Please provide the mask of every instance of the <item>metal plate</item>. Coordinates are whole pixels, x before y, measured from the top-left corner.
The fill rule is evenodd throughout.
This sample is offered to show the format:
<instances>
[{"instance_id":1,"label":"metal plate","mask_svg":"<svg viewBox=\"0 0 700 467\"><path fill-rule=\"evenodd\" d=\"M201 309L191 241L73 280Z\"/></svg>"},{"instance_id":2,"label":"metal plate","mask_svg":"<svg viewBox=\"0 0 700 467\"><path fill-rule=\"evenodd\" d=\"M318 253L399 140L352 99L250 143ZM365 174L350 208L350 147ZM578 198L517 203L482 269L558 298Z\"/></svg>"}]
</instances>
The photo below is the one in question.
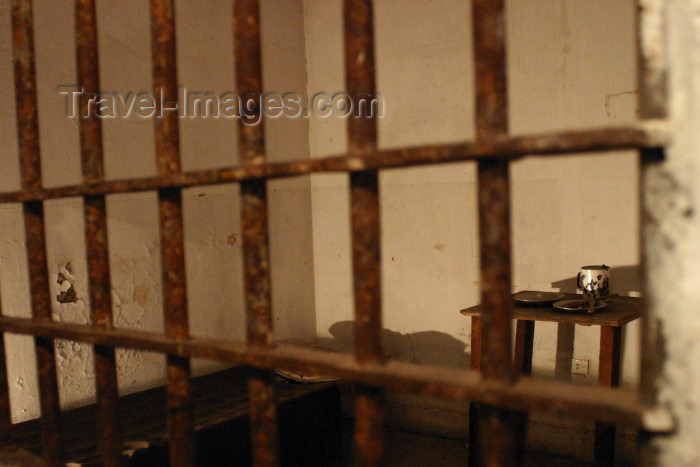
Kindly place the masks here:
<instances>
[{"instance_id":1,"label":"metal plate","mask_svg":"<svg viewBox=\"0 0 700 467\"><path fill-rule=\"evenodd\" d=\"M526 291L522 291L513 295L513 298L516 302L524 304L543 304L552 303L565 297L565 294L556 292L527 291Z\"/></svg>"},{"instance_id":2,"label":"metal plate","mask_svg":"<svg viewBox=\"0 0 700 467\"><path fill-rule=\"evenodd\" d=\"M584 312L588 312L588 303L581 303L581 299L572 299L570 300L564 300L554 303L554 307L558 309L567 311ZM595 304L594 311L607 307L607 302L604 300L598 300Z\"/></svg>"}]
</instances>

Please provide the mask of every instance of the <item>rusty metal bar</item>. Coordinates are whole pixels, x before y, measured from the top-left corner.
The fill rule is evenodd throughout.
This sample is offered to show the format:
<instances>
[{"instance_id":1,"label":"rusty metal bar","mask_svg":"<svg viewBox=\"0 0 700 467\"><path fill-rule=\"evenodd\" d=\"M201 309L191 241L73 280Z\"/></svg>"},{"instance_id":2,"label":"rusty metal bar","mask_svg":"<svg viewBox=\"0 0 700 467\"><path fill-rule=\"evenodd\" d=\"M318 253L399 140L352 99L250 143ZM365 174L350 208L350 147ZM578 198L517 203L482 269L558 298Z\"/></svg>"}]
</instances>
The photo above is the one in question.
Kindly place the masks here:
<instances>
[{"instance_id":1,"label":"rusty metal bar","mask_svg":"<svg viewBox=\"0 0 700 467\"><path fill-rule=\"evenodd\" d=\"M155 138L158 176L165 178L180 173L179 134L177 110L166 105L177 101L177 72L175 19L174 0L151 0L151 37L154 94L160 97L156 99ZM184 255L182 197L180 188L163 188L158 191L158 196L165 331L168 336L174 339L185 339L189 336ZM192 397L190 359L185 357L167 355L167 393L170 466L190 466L195 464L194 416Z\"/></svg>"},{"instance_id":2,"label":"rusty metal bar","mask_svg":"<svg viewBox=\"0 0 700 467\"><path fill-rule=\"evenodd\" d=\"M58 466L62 464L63 451L60 424L60 411L54 341L40 337L35 337L36 354L41 411L42 431L44 450L43 454L46 462L50 465ZM46 241L45 237L43 204L39 202L24 203L25 234L27 245L27 255L29 262L29 268L31 303L33 314L33 320L37 322L51 322L51 309L46 258Z\"/></svg>"},{"instance_id":3,"label":"rusty metal bar","mask_svg":"<svg viewBox=\"0 0 700 467\"><path fill-rule=\"evenodd\" d=\"M349 172L476 160L493 157L511 159L531 154L555 156L585 152L599 152L624 149L657 148L666 145L668 140L663 130L635 125L617 128L581 130L519 137L500 136L487 141L383 150L379 150L373 155L346 155L277 163L263 163L258 156L253 156L255 163L232 167L175 174L168 177L155 177L113 181L71 186L0 193L0 203L34 201L70 197L156 190L164 188L183 188L199 185L211 185L266 178L277 178L297 176L317 172Z\"/></svg>"},{"instance_id":4,"label":"rusty metal bar","mask_svg":"<svg viewBox=\"0 0 700 467\"><path fill-rule=\"evenodd\" d=\"M481 272L481 298L487 312L481 315L482 348L480 369L485 378L502 381L506 384L515 380L516 376L511 358L512 345L511 326L512 302L511 295L511 255L508 160L491 159L478 161L478 196ZM486 141L508 133L508 108L506 66L506 44L505 5L503 0L472 0L472 7L476 93L476 126L477 140ZM477 407L478 433L478 461L484 465L518 465L522 457L519 452L519 431L520 426L518 414L495 406L481 405Z\"/></svg>"},{"instance_id":5,"label":"rusty metal bar","mask_svg":"<svg viewBox=\"0 0 700 467\"><path fill-rule=\"evenodd\" d=\"M12 20L13 52L18 139L22 190L33 190L40 189L42 184L39 139L32 6L30 0L13 0L12 5ZM36 355L39 384L44 454L47 465L60 466L63 454L60 423L60 412L54 340L35 336ZM51 321L51 305L47 270L43 206L40 201L23 203L23 208L29 267L31 302L34 321L38 323Z\"/></svg>"},{"instance_id":6,"label":"rusty metal bar","mask_svg":"<svg viewBox=\"0 0 700 467\"><path fill-rule=\"evenodd\" d=\"M352 243L356 318L355 327L355 353L360 362L383 360L380 282L380 219L377 171L356 172L351 175L351 196L353 244Z\"/></svg>"},{"instance_id":7,"label":"rusty metal bar","mask_svg":"<svg viewBox=\"0 0 700 467\"><path fill-rule=\"evenodd\" d=\"M380 270L380 239L379 235L380 223L378 181L377 171L351 173L351 216L354 290L355 304L355 355L359 363L371 362L375 363L384 361L382 337ZM355 428L354 432L355 452L355 463L359 466L369 466L380 465L384 452L384 390L369 386L358 386L355 404Z\"/></svg>"},{"instance_id":8,"label":"rusty metal bar","mask_svg":"<svg viewBox=\"0 0 700 467\"><path fill-rule=\"evenodd\" d=\"M31 0L12 0L12 22L13 54L18 140L22 186L23 190L37 190L42 186L39 144L38 115L36 89L36 77L34 51L33 18Z\"/></svg>"},{"instance_id":9,"label":"rusty metal bar","mask_svg":"<svg viewBox=\"0 0 700 467\"><path fill-rule=\"evenodd\" d=\"M478 401L515 410L530 410L559 415L583 416L604 421L640 424L646 421L646 414L659 413L660 408L651 408L640 403L638 392L624 389L576 385L568 382L539 380L523 376L514 383L485 379L476 371L422 365L392 360L382 363L359 363L352 354L322 352L305 349L273 348L264 351L252 349L244 343L218 339L194 338L179 340L157 333L127 329L97 329L91 326L2 316L0 320L0 332L32 335L46 339L66 339L95 345L138 349L166 353L184 358L203 358L265 369L281 369L309 374L323 374L388 390L450 400ZM655 430L663 430L663 426L655 424Z\"/></svg>"},{"instance_id":10,"label":"rusty metal bar","mask_svg":"<svg viewBox=\"0 0 700 467\"><path fill-rule=\"evenodd\" d=\"M351 221L355 317L355 356L360 364L377 363L383 360L380 277L381 273L379 190L377 170L361 170L351 173L350 179ZM374 32L372 0L344 0L344 36L346 79L346 92L353 97L355 109L360 105L360 96L372 96L376 93L374 53ZM370 466L379 465L384 454L384 413L383 409L384 391L375 387L359 385L357 389L355 408L355 429L354 433L355 463L360 466ZM348 118L348 151L350 155L373 159L377 156L377 126L375 117Z\"/></svg>"},{"instance_id":11,"label":"rusty metal bar","mask_svg":"<svg viewBox=\"0 0 700 467\"><path fill-rule=\"evenodd\" d=\"M245 294L246 300L247 341L250 349L263 350L270 348L272 340L272 324L266 183L264 179L243 180L240 185ZM236 89L248 111L241 119L238 135L238 147L239 159L242 166L260 163L265 161L264 129L259 96L263 93L262 80L260 10L259 0L239 0L234 2L234 16L233 21L236 76ZM253 464L258 467L275 466L279 463L277 414L273 373L259 370L249 381L250 418ZM254 108L248 107L249 102L253 104Z\"/></svg>"},{"instance_id":12,"label":"rusty metal bar","mask_svg":"<svg viewBox=\"0 0 700 467\"><path fill-rule=\"evenodd\" d=\"M88 271L88 286L90 301L92 325L103 330L113 327L112 318L111 286L107 236L107 215L104 195L86 196L84 202L85 229ZM121 465L121 443L117 422L118 381L114 348L98 346L94 348L94 357L98 411L97 429L103 465L113 467ZM100 92L96 10L94 0L75 0L75 15L76 55L78 81L87 94ZM79 127L83 183L98 183L104 181L104 170L101 120L87 112L87 99L83 104Z\"/></svg>"},{"instance_id":13,"label":"rusty metal bar","mask_svg":"<svg viewBox=\"0 0 700 467\"><path fill-rule=\"evenodd\" d=\"M486 312L481 315L482 332L481 369L485 377L498 379L511 380L516 377L511 358L512 351L511 324L512 301L511 297L510 262L509 193L507 166L501 163L479 163L479 213L482 284L481 300Z\"/></svg>"}]
</instances>

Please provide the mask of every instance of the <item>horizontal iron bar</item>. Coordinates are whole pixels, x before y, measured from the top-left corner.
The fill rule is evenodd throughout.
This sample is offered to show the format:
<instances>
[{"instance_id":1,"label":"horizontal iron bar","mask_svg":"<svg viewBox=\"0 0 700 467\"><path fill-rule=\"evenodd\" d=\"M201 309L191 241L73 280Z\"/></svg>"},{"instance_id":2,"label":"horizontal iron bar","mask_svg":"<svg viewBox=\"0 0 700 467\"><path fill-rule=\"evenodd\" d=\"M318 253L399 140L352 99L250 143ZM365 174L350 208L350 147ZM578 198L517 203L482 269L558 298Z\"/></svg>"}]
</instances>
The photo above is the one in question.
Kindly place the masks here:
<instances>
[{"instance_id":1,"label":"horizontal iron bar","mask_svg":"<svg viewBox=\"0 0 700 467\"><path fill-rule=\"evenodd\" d=\"M664 147L668 142L665 132L652 126L627 126L617 128L584 130L515 137L498 137L487 141L381 150L369 156L356 156L348 155L274 163L252 163L234 167L174 174L164 177L155 177L104 182L70 186L0 193L0 203L36 201L77 196L98 195L155 190L171 187L186 187L227 183L257 179L290 177L316 172L351 172L372 169L383 169L491 158L516 158L528 155L550 155L630 149Z\"/></svg>"},{"instance_id":2,"label":"horizontal iron bar","mask_svg":"<svg viewBox=\"0 0 700 467\"><path fill-rule=\"evenodd\" d=\"M558 381L539 380L523 376L515 384L484 379L477 371L426 366L390 360L384 363L358 363L352 354L315 351L305 349L275 348L266 351L249 349L245 343L202 338L192 338L181 341L159 334L129 329L98 329L84 325L43 321L39 322L30 319L1 316L0 321L0 332L34 335L40 337L64 339L98 345L161 352L176 356L204 358L267 369L279 369L334 376L347 380L395 391L451 400L475 401L516 410L530 410L561 415L585 416L596 420L612 422L625 422L641 425L651 420L653 429L666 431L673 428L657 421L663 418L658 409L642 405L636 392L629 390L577 385Z\"/></svg>"}]
</instances>

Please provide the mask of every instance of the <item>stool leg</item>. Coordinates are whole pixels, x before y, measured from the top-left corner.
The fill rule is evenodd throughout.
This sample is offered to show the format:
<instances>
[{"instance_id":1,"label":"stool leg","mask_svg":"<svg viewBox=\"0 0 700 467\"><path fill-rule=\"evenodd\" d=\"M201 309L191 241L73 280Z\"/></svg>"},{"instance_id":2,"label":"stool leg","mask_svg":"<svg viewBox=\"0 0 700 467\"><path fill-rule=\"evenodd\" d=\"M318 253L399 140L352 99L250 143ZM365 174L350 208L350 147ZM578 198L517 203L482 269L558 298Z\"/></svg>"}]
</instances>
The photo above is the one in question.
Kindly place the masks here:
<instances>
[{"instance_id":1,"label":"stool leg","mask_svg":"<svg viewBox=\"0 0 700 467\"><path fill-rule=\"evenodd\" d=\"M532 363L535 321L517 320L514 351L514 367L520 374L529 375L532 373Z\"/></svg>"},{"instance_id":2,"label":"stool leg","mask_svg":"<svg viewBox=\"0 0 700 467\"><path fill-rule=\"evenodd\" d=\"M469 454L468 463L469 467L479 467L479 453L478 430L479 421L478 408L479 404L475 403L470 403L469 408ZM472 370L479 370L481 362L481 324L478 316L471 317L471 359L470 361Z\"/></svg>"},{"instance_id":3,"label":"stool leg","mask_svg":"<svg viewBox=\"0 0 700 467\"><path fill-rule=\"evenodd\" d=\"M517 320L516 329L514 355L514 367L520 374L529 375L532 373L532 362L535 321ZM517 412L518 422L518 431L519 435L518 442L518 460L520 465L523 465L528 423L528 412Z\"/></svg>"},{"instance_id":4,"label":"stool leg","mask_svg":"<svg viewBox=\"0 0 700 467\"><path fill-rule=\"evenodd\" d=\"M621 327L601 326L601 333L599 363L599 373L598 386L615 387L619 385L621 350ZM595 466L614 466L615 442L616 426L612 424L597 422L595 434Z\"/></svg>"}]
</instances>

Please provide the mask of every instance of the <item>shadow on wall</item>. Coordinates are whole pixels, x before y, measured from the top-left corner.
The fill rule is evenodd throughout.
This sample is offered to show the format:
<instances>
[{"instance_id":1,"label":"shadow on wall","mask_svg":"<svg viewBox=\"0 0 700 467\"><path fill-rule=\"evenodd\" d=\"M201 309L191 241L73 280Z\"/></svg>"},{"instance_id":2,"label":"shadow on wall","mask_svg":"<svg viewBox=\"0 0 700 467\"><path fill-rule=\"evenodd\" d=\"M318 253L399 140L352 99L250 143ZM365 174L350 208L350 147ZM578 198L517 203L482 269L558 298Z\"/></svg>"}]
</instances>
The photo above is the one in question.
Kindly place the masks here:
<instances>
[{"instance_id":1,"label":"shadow on wall","mask_svg":"<svg viewBox=\"0 0 700 467\"><path fill-rule=\"evenodd\" d=\"M467 435L468 417L468 404L462 402L427 398L405 393L388 393L385 401L386 417L385 424L396 428L458 439L465 439ZM435 331L424 331L404 334L383 328L382 335L385 355L395 360L425 365L448 367L469 367L470 354L465 352L467 344L447 334ZM354 321L339 321L330 326L329 331L332 337L318 339L318 344L329 349L342 352L352 352L354 344ZM352 417L352 395L349 400L343 402L345 417Z\"/></svg>"},{"instance_id":2,"label":"shadow on wall","mask_svg":"<svg viewBox=\"0 0 700 467\"><path fill-rule=\"evenodd\" d=\"M555 372L555 378L564 379L571 379L572 361L574 357L574 343L575 329L573 324L565 324L559 323L557 329L557 342ZM642 277L641 266L637 265L610 267L610 287L611 293L618 293L623 296L641 292ZM577 287L577 278L575 276L550 283L552 288L558 288L560 292L573 293L581 292ZM622 328L622 352L624 353L626 337L626 327ZM620 359L624 361L624 354Z\"/></svg>"},{"instance_id":3,"label":"shadow on wall","mask_svg":"<svg viewBox=\"0 0 700 467\"><path fill-rule=\"evenodd\" d=\"M427 365L454 367L469 367L470 354L465 352L466 347L465 343L445 333L434 331L424 331L404 334L386 329L382 329L382 338L385 354L389 357L397 360ZM349 352L353 351L354 335L354 321L341 321L334 324L328 329L333 338L319 338L318 343L325 347L336 351Z\"/></svg>"}]
</instances>

